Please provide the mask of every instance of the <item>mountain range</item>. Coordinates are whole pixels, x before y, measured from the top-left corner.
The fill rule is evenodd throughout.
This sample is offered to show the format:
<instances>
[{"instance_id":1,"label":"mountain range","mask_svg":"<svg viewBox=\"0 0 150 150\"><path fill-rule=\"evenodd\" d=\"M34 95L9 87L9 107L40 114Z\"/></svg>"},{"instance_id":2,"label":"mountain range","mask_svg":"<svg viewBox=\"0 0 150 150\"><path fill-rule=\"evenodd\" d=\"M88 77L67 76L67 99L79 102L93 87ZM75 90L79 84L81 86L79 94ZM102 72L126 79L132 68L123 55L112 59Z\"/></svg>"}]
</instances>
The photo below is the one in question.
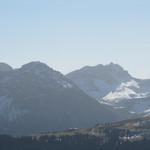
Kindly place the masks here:
<instances>
[{"instance_id":1,"label":"mountain range","mask_svg":"<svg viewBox=\"0 0 150 150\"><path fill-rule=\"evenodd\" d=\"M150 80L145 80L134 78L125 70L120 65L112 63L107 65L87 66L79 70L77 70L65 75L51 68L47 65L41 62L31 62L17 69L14 69L6 63L0 63L0 134L27 135L36 133L54 131L77 128L84 128L92 126L95 124L100 123L113 122L139 116L150 116Z\"/></svg>"},{"instance_id":2,"label":"mountain range","mask_svg":"<svg viewBox=\"0 0 150 150\"><path fill-rule=\"evenodd\" d=\"M59 72L54 70L45 64L40 62L32 62L22 66L22 67L18 69L14 69L8 65L3 63L0 64L0 133L3 134L24 135L43 132L62 130L70 128L77 128L88 127L99 122L103 122L114 121L118 120L119 115L112 109L105 104L101 104L94 99L89 96L85 93L79 88L69 79Z\"/></svg>"},{"instance_id":3,"label":"mountain range","mask_svg":"<svg viewBox=\"0 0 150 150\"><path fill-rule=\"evenodd\" d=\"M148 79L142 80L144 79L138 79L133 77L125 70L119 65L117 64L111 63L107 65L87 66L80 69L67 74L67 77L71 80L81 89L90 96L95 99L101 103L108 105L113 108L119 110L123 110L129 112L130 114L137 115L148 115L150 111L150 80Z\"/></svg>"}]
</instances>

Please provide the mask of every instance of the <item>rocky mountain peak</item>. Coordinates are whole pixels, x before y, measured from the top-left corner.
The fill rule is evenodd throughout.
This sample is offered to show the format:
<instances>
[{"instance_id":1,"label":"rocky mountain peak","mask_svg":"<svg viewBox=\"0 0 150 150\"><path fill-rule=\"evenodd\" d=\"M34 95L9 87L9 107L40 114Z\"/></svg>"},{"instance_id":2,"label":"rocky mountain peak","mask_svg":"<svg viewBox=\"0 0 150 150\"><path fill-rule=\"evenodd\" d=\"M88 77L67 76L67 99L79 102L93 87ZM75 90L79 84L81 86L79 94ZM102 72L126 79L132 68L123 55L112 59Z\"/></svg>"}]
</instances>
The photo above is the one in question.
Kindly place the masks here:
<instances>
[{"instance_id":1,"label":"rocky mountain peak","mask_svg":"<svg viewBox=\"0 0 150 150\"><path fill-rule=\"evenodd\" d=\"M49 66L44 63L43 63L39 61L33 61L35 62L31 62L22 66L21 69L24 70L32 71L37 70L43 70L41 71L48 70L52 70Z\"/></svg>"}]
</instances>

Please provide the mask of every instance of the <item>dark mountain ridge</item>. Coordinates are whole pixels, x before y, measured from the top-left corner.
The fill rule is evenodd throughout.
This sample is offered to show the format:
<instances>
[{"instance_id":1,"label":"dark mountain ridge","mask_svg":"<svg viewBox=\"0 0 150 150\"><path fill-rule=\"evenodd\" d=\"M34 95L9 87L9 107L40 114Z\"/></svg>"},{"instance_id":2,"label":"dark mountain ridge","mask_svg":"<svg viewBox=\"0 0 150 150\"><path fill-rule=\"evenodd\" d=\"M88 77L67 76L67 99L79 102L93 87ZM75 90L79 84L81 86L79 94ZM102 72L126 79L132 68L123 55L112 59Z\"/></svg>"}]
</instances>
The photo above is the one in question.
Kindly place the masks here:
<instances>
[{"instance_id":1,"label":"dark mountain ridge","mask_svg":"<svg viewBox=\"0 0 150 150\"><path fill-rule=\"evenodd\" d=\"M43 63L39 62L32 62L25 65L18 69L14 69L6 72L0 72L0 134L15 134L19 135L35 133L51 131L60 130L71 128L75 128L88 127L99 122L104 122L118 120L119 116L113 110L108 107L104 105L99 103L90 97L81 90L71 81L59 72L54 70Z\"/></svg>"}]
</instances>

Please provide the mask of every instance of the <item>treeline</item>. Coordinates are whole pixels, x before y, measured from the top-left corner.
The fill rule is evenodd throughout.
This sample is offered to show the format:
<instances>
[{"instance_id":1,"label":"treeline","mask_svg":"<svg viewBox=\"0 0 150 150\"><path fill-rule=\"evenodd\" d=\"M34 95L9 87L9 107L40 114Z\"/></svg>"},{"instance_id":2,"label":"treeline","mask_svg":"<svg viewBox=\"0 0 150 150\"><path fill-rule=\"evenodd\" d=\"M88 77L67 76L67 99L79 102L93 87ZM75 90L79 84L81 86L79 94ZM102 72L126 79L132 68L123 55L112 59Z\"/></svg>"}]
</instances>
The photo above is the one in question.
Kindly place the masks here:
<instances>
[{"instance_id":1,"label":"treeline","mask_svg":"<svg viewBox=\"0 0 150 150\"><path fill-rule=\"evenodd\" d=\"M124 142L120 141L119 137L121 133L115 130L107 130L106 133L107 136L105 138L95 137L97 136L79 134L71 136L63 136L59 137L55 136L46 136L26 137L17 137L17 138L9 136L3 135L0 136L0 150L142 150L149 150L150 148L150 140L143 139L139 141L133 141L135 142L128 141Z\"/></svg>"}]
</instances>

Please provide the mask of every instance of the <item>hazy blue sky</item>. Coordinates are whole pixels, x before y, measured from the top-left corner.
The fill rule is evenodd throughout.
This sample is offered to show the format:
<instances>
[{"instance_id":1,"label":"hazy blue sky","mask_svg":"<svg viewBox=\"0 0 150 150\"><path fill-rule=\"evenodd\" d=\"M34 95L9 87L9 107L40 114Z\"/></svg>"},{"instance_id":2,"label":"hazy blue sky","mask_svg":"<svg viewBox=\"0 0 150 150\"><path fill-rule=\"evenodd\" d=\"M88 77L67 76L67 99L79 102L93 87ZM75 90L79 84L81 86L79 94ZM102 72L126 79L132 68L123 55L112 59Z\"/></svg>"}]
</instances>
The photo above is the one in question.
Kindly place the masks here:
<instances>
[{"instance_id":1,"label":"hazy blue sky","mask_svg":"<svg viewBox=\"0 0 150 150\"><path fill-rule=\"evenodd\" d=\"M6 62L15 67L19 67L23 64L32 61L40 60L46 63L50 66L65 73L81 67L87 65L106 64L110 62L119 63L133 75L137 77L146 78L150 78L150 0L0 0L0 62Z\"/></svg>"}]
</instances>

